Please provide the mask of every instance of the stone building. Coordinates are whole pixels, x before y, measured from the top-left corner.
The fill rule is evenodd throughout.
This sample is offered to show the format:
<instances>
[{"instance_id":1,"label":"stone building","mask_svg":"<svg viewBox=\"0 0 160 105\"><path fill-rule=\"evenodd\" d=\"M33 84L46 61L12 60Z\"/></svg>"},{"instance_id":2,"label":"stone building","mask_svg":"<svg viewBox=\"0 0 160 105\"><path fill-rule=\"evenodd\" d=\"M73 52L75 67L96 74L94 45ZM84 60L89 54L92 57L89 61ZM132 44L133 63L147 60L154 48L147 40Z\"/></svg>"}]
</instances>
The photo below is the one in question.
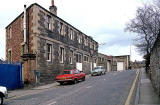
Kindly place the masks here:
<instances>
[{"instance_id":1,"label":"stone building","mask_svg":"<svg viewBox=\"0 0 160 105\"><path fill-rule=\"evenodd\" d=\"M108 56L104 54L98 53L98 66L103 66L105 68L106 72L112 71L112 67L111 69L112 65L112 57L110 56Z\"/></svg>"},{"instance_id":2,"label":"stone building","mask_svg":"<svg viewBox=\"0 0 160 105\"><path fill-rule=\"evenodd\" d=\"M10 62L23 62L23 79L25 83L46 82L54 81L57 74L61 73L65 69L72 69L76 68L88 74L97 63L98 51L98 44L92 37L88 36L68 23L57 16L57 8L54 4L54 0L52 0L52 4L49 11L36 3L32 4L28 8L24 7L24 12L22 13L15 19L6 27L6 59Z\"/></svg>"},{"instance_id":3,"label":"stone building","mask_svg":"<svg viewBox=\"0 0 160 105\"><path fill-rule=\"evenodd\" d=\"M115 71L128 70L130 65L130 55L123 55L119 56L113 56L112 59L112 70Z\"/></svg>"},{"instance_id":4,"label":"stone building","mask_svg":"<svg viewBox=\"0 0 160 105\"><path fill-rule=\"evenodd\" d=\"M152 83L155 90L158 95L160 95L160 34L159 34L151 50L150 57L150 71L149 72Z\"/></svg>"}]
</instances>

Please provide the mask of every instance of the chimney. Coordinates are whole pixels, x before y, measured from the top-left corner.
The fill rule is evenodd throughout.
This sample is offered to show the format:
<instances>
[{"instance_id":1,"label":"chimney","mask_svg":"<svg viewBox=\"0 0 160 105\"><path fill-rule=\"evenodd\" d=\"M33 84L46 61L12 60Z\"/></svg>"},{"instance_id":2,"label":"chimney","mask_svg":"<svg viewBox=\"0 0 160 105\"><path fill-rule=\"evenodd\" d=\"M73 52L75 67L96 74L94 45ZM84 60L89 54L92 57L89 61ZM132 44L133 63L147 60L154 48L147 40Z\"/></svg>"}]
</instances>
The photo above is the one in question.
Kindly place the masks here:
<instances>
[{"instance_id":1,"label":"chimney","mask_svg":"<svg viewBox=\"0 0 160 105\"><path fill-rule=\"evenodd\" d=\"M51 0L51 6L49 8L50 12L57 16L57 8L54 4L54 0Z\"/></svg>"}]
</instances>

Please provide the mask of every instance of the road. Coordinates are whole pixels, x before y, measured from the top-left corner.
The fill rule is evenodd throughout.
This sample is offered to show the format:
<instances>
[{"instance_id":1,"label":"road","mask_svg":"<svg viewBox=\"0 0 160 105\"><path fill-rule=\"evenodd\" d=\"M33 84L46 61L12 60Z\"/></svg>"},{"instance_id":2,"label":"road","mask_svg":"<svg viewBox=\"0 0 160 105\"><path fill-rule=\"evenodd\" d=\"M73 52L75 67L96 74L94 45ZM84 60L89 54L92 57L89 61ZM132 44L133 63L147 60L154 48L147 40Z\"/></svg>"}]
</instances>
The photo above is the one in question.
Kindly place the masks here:
<instances>
[{"instance_id":1,"label":"road","mask_svg":"<svg viewBox=\"0 0 160 105\"><path fill-rule=\"evenodd\" d=\"M124 105L127 98L134 79L135 79L136 75L136 71L124 71L122 72L112 72L105 74L107 75L100 76L90 77L85 80L87 81L76 83L78 84L66 84L61 86L59 85L56 86L51 89L46 90L48 91L43 91L35 94L24 96L14 99L7 100L4 105Z\"/></svg>"}]
</instances>

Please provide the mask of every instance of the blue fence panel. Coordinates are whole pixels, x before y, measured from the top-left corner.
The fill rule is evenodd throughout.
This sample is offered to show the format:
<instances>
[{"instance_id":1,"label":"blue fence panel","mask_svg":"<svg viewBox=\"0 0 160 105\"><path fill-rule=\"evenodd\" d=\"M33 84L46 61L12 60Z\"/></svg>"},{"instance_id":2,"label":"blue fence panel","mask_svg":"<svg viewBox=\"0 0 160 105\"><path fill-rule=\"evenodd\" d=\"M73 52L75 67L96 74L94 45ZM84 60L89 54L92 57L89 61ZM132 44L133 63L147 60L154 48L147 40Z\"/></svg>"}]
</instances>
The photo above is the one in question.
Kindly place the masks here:
<instances>
[{"instance_id":1,"label":"blue fence panel","mask_svg":"<svg viewBox=\"0 0 160 105\"><path fill-rule=\"evenodd\" d=\"M20 65L8 64L0 64L0 86L3 86L8 87L6 88L10 90L20 88L22 87L22 85L21 81L22 83L21 78L21 67Z\"/></svg>"}]
</instances>

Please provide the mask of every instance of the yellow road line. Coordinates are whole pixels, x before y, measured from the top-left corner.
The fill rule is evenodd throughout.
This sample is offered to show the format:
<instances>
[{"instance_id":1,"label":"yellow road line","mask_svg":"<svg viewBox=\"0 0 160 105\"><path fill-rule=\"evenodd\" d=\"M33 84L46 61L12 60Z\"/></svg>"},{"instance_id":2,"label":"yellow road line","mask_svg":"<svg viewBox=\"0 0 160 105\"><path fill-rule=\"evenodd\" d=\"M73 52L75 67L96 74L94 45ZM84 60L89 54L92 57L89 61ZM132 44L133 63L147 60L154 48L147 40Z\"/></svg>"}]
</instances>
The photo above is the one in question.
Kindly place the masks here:
<instances>
[{"instance_id":1,"label":"yellow road line","mask_svg":"<svg viewBox=\"0 0 160 105\"><path fill-rule=\"evenodd\" d=\"M137 79L138 79L139 71L137 71L136 74L136 76L134 80L131 88L129 94L125 103L125 105L129 105L130 104L130 100L134 90Z\"/></svg>"}]
</instances>

